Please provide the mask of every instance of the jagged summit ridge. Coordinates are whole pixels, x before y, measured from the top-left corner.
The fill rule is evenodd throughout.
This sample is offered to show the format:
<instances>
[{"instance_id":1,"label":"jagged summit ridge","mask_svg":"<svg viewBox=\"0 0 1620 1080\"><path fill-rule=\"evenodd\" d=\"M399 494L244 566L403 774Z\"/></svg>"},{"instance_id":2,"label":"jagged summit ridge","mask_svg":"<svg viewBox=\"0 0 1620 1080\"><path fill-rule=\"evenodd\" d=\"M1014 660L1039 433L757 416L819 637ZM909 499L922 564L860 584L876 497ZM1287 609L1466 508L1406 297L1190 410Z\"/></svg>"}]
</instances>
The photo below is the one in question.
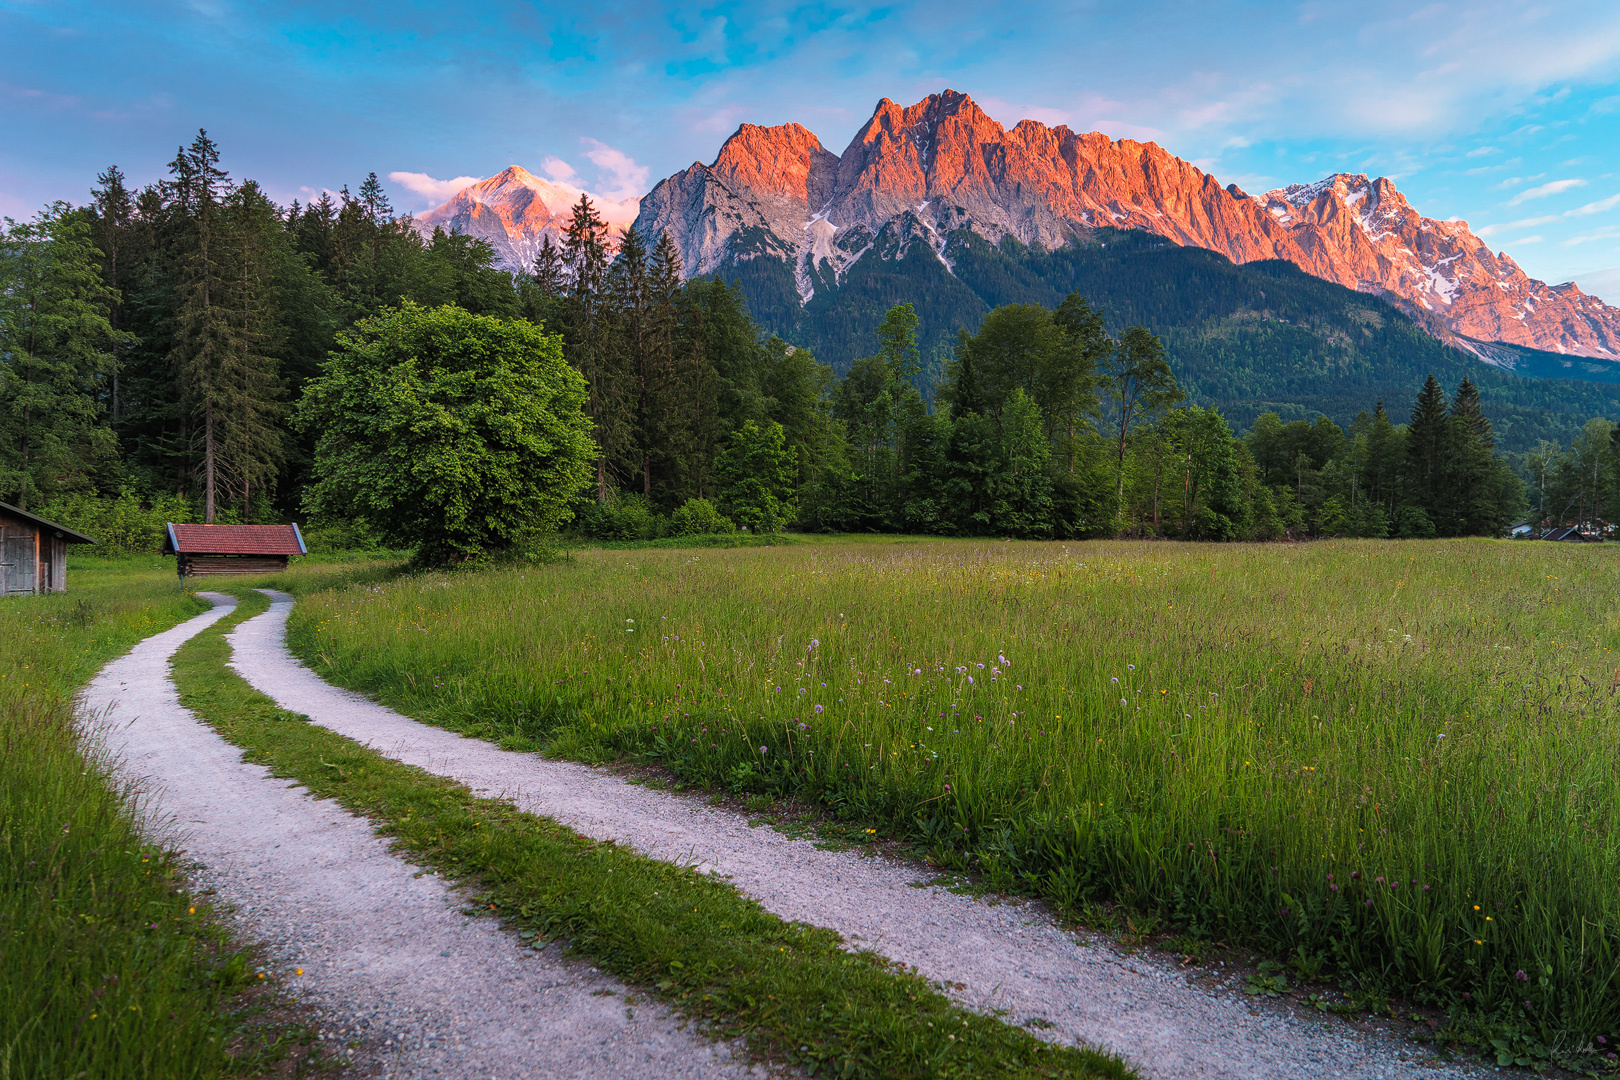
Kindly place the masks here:
<instances>
[{"instance_id":1,"label":"jagged summit ridge","mask_svg":"<svg viewBox=\"0 0 1620 1080\"><path fill-rule=\"evenodd\" d=\"M581 193L579 189L539 178L516 164L491 177L463 189L444 204L414 219L414 226L426 236L436 228L489 240L501 265L515 269L528 269L533 263L547 235L559 246L567 227L571 208ZM623 207L598 200L598 208L611 226L626 227L636 217L637 205Z\"/></svg>"},{"instance_id":2,"label":"jagged summit ridge","mask_svg":"<svg viewBox=\"0 0 1620 1080\"><path fill-rule=\"evenodd\" d=\"M905 108L885 97L842 153L834 156L802 125L743 126L723 145L712 166L699 162L661 182L643 199L635 227L651 240L668 231L681 249L687 274L705 274L755 258L779 258L791 265L802 303L838 279L892 226L902 246L924 241L945 261L949 236L964 227L997 244L1005 237L1051 249L1100 225L1145 230L1243 262L1281 257L1330 282L1391 298L1438 333L1611 359L1620 358L1620 311L1569 285L1553 286L1531 279L1504 253L1495 254L1464 224L1419 216L1388 179L1345 174L1249 196L1157 146L1023 120L1008 131L962 93L948 90Z\"/></svg>"}]
</instances>

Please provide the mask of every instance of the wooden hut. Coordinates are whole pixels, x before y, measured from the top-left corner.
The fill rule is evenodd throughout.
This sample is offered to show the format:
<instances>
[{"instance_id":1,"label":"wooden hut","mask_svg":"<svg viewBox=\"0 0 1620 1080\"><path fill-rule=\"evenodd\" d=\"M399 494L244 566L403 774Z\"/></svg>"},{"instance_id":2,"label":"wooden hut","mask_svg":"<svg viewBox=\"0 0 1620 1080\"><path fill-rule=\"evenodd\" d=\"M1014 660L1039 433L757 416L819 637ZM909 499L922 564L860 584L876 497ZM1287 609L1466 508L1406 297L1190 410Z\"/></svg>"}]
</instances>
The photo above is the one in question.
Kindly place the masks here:
<instances>
[{"instance_id":1,"label":"wooden hut","mask_svg":"<svg viewBox=\"0 0 1620 1080\"><path fill-rule=\"evenodd\" d=\"M169 523L163 553L177 556L177 571L180 578L192 577L273 573L287 568L290 556L308 553L297 525L218 525Z\"/></svg>"},{"instance_id":2,"label":"wooden hut","mask_svg":"<svg viewBox=\"0 0 1620 1080\"><path fill-rule=\"evenodd\" d=\"M28 595L66 591L66 548L68 544L95 543L92 538L5 503L0 503L0 595Z\"/></svg>"}]
</instances>

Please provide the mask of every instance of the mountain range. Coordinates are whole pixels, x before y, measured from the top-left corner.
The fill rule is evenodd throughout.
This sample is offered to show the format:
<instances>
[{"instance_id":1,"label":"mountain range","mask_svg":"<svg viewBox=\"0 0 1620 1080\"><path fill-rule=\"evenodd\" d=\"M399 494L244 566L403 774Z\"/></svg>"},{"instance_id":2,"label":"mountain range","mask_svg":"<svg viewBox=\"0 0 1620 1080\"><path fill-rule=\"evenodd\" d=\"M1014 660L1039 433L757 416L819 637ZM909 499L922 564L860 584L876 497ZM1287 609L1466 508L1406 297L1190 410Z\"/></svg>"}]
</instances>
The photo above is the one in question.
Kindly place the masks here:
<instances>
[{"instance_id":1,"label":"mountain range","mask_svg":"<svg viewBox=\"0 0 1620 1080\"><path fill-rule=\"evenodd\" d=\"M699 162L657 183L641 200L633 225L650 243L667 232L680 248L686 273L738 280L759 323L840 368L869 347L870 329L894 301L916 303L936 353L998 302L1050 302L1083 279L1095 304L1120 316L1136 302L1110 303L1111 280L1093 275L1097 249L1136 233L1216 254L1243 268L1283 260L1315 278L1386 302L1440 341L1467 351L1484 364L1535 376L1559 375L1603 382L1620 378L1620 311L1568 284L1553 286L1530 278L1506 253L1495 253L1462 222L1421 216L1388 179L1341 173L1251 196L1155 145L1025 120L1007 130L964 94L946 91L905 108L885 98L840 155L830 152L802 125L740 126L709 165ZM545 234L557 241L576 193L514 167L464 190L416 222L484 236L510 268L528 267ZM1202 316L1247 327L1249 313L1268 318L1264 275L1231 294L1235 308ZM1174 265L1177 273L1207 274L1205 263L1143 256L1129 263L1133 273ZM1365 303L1347 298L1337 302L1347 312Z\"/></svg>"}]
</instances>

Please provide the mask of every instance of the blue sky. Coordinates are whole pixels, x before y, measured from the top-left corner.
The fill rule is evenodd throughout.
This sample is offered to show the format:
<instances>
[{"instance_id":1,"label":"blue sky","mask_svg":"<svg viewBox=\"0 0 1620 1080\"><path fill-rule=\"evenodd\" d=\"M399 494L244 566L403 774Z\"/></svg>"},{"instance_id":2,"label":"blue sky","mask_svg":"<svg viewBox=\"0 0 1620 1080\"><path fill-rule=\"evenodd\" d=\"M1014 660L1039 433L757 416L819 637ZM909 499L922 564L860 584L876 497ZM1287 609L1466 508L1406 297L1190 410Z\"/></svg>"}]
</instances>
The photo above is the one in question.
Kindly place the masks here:
<instances>
[{"instance_id":1,"label":"blue sky","mask_svg":"<svg viewBox=\"0 0 1620 1080\"><path fill-rule=\"evenodd\" d=\"M634 194L693 160L709 161L737 123L802 122L839 153L881 96L909 103L946 86L969 93L1007 126L1024 117L1149 140L1252 192L1345 170L1392 176L1422 214L1462 218L1537 277L1578 283L1620 304L1620 4L1605 2L1358 3L894 4L779 3L585 4L219 0L0 0L0 214L24 217L52 198L83 201L97 171L117 162L135 182L151 182L199 126L219 140L232 175L257 179L282 201L357 182L371 169L386 177L400 209L426 210L456 177L484 177L514 162L613 197Z\"/></svg>"}]
</instances>

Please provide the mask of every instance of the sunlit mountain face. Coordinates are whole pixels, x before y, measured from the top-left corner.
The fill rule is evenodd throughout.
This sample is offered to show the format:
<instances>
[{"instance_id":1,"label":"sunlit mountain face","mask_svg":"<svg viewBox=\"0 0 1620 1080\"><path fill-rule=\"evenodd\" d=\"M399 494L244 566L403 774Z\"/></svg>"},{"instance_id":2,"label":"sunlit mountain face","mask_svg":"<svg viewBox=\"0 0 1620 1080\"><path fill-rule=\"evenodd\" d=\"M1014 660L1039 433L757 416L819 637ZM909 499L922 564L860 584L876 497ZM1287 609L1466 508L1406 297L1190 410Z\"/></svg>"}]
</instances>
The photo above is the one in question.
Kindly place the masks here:
<instances>
[{"instance_id":1,"label":"sunlit mountain face","mask_svg":"<svg viewBox=\"0 0 1620 1080\"><path fill-rule=\"evenodd\" d=\"M861 264L926 254L950 275L956 252L972 241L1054 251L1104 228L1143 231L1222 254L1237 263L1283 258L1316 277L1391 301L1435 335L1495 363L1503 356L1487 347L1494 341L1575 357L1620 360L1620 311L1570 284L1554 286L1530 278L1506 253L1494 252L1461 221L1441 221L1419 215L1389 180L1344 173L1251 196L1155 145L1026 120L1007 130L964 94L946 90L905 108L885 98L840 155L830 152L802 125L741 126L709 165L698 163L660 182L638 202L597 202L611 226L633 226L651 243L666 232L677 243L688 275L721 273L780 283L752 298L756 306L825 303ZM488 238L507 267L528 268L546 234L557 241L579 192L514 167L464 190L417 221ZM769 310L757 310L764 322L781 323Z\"/></svg>"}]
</instances>

